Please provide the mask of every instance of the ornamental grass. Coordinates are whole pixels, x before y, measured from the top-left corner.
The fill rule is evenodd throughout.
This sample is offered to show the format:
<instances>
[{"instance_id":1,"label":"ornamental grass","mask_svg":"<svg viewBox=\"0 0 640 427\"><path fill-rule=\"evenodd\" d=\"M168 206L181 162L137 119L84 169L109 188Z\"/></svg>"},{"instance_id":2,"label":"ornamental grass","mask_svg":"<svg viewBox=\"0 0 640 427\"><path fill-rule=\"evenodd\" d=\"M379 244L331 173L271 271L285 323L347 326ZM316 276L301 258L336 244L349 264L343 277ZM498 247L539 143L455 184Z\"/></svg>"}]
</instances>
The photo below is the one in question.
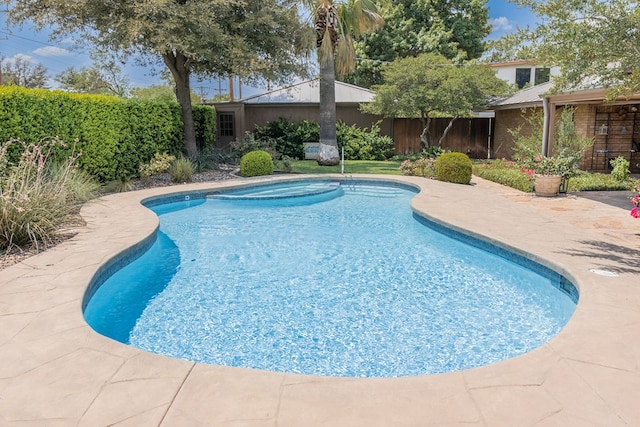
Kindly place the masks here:
<instances>
[{"instance_id":1,"label":"ornamental grass","mask_svg":"<svg viewBox=\"0 0 640 427\"><path fill-rule=\"evenodd\" d=\"M33 144L17 140L6 141L0 148L0 249L9 249L15 247L33 246L37 249L40 244L50 244L64 232L64 227L71 223L77 215L82 204L96 195L99 188L98 183L85 172L79 169L76 164L79 154L71 155L62 160L54 160L53 153L65 147L59 139L53 138Z\"/></svg>"}]
</instances>

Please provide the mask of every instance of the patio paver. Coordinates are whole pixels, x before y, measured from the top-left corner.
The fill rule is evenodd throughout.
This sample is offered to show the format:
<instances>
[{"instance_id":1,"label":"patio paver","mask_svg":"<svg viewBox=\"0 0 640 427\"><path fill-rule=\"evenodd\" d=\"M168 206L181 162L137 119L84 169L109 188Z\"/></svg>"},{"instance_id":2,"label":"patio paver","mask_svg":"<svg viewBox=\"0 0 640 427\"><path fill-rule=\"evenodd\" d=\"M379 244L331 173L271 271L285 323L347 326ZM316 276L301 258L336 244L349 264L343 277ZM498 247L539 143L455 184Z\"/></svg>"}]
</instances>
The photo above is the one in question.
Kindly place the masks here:
<instances>
[{"instance_id":1,"label":"patio paver","mask_svg":"<svg viewBox=\"0 0 640 427\"><path fill-rule=\"evenodd\" d=\"M613 204L572 195L549 199L538 198L476 178L470 187L413 177L361 177L412 183L423 190L412 202L412 208L437 221L511 248L565 274L580 290L580 302L572 319L558 336L541 347L521 356L484 367L444 374L385 379L327 378L200 364L147 353L96 334L85 322L80 308L86 287L100 266L127 248L155 232L158 222L154 214L139 204L141 200L163 194L211 189L257 181L243 179L160 188L108 196L87 204L81 212L87 223L72 240L0 272L0 426L97 426L101 425L134 426L432 426L627 426L640 425L640 222ZM592 273L591 268L616 272L617 278ZM267 177L273 181L300 177Z\"/></svg>"}]
</instances>

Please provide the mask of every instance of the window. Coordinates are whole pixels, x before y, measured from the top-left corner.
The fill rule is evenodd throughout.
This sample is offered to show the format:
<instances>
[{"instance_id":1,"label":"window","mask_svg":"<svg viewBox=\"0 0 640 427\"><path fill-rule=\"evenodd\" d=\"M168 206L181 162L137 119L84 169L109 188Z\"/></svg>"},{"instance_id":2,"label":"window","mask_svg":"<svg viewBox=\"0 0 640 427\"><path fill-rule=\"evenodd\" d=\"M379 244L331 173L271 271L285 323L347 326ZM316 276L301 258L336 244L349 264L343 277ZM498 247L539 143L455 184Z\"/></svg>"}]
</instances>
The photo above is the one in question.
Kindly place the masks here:
<instances>
[{"instance_id":1,"label":"window","mask_svg":"<svg viewBox=\"0 0 640 427\"><path fill-rule=\"evenodd\" d=\"M536 85L547 82L550 80L550 68L535 68L535 82L534 84Z\"/></svg>"},{"instance_id":2,"label":"window","mask_svg":"<svg viewBox=\"0 0 640 427\"><path fill-rule=\"evenodd\" d=\"M530 83L531 79L531 69L529 68L516 68L516 83L519 89L523 88L525 85Z\"/></svg>"},{"instance_id":3,"label":"window","mask_svg":"<svg viewBox=\"0 0 640 427\"><path fill-rule=\"evenodd\" d=\"M218 113L218 132L219 136L235 137L234 122L234 113Z\"/></svg>"}]
</instances>

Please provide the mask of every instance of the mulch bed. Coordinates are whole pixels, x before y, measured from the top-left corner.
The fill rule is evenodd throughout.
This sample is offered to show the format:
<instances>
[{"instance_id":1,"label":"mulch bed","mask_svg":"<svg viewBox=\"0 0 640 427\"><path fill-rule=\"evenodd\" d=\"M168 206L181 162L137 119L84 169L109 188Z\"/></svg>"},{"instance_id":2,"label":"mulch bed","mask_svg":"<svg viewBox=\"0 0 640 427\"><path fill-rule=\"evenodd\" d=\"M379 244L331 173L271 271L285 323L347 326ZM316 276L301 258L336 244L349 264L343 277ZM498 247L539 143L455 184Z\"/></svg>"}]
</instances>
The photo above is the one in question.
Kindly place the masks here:
<instances>
[{"instance_id":1,"label":"mulch bed","mask_svg":"<svg viewBox=\"0 0 640 427\"><path fill-rule=\"evenodd\" d=\"M68 233L63 235L51 242L43 244L39 244L38 247L31 246L25 247L14 247L0 254L0 271L10 266L23 261L36 254L47 250L72 237L74 233ZM234 166L220 165L218 170L207 171L194 174L192 182L196 183L201 182L208 182L221 181L238 178L237 170ZM170 175L166 173L150 177L150 179L131 181L131 190L139 190L147 188L163 187L180 184L172 182Z\"/></svg>"}]
</instances>

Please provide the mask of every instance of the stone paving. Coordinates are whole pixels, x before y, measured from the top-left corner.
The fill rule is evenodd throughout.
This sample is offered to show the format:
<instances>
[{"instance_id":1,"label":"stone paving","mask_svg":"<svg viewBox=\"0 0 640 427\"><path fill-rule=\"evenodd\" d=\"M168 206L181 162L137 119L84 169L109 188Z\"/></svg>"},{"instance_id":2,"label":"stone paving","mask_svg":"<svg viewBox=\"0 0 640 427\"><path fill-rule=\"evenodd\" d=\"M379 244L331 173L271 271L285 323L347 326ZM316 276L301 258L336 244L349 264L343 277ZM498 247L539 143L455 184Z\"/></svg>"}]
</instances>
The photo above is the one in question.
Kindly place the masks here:
<instances>
[{"instance_id":1,"label":"stone paving","mask_svg":"<svg viewBox=\"0 0 640 427\"><path fill-rule=\"evenodd\" d=\"M601 193L599 201L573 195L542 199L476 178L469 187L413 177L374 177L412 183L423 190L412 202L412 208L433 220L476 235L534 259L561 272L576 285L581 295L576 312L562 332L547 344L524 355L488 366L445 374L389 379L325 378L199 364L146 353L97 334L85 322L80 308L86 287L98 270L121 252L155 232L158 222L154 214L139 204L141 200L167 193L199 191L256 181L241 179L219 183L203 183L145 190L108 196L87 204L81 212L87 224L74 239L0 272L0 426L412 426L640 426L640 222L619 205L624 193ZM592 273L594 269L615 273L614 278ZM289 179L285 177L270 177L266 180Z\"/></svg>"}]
</instances>

